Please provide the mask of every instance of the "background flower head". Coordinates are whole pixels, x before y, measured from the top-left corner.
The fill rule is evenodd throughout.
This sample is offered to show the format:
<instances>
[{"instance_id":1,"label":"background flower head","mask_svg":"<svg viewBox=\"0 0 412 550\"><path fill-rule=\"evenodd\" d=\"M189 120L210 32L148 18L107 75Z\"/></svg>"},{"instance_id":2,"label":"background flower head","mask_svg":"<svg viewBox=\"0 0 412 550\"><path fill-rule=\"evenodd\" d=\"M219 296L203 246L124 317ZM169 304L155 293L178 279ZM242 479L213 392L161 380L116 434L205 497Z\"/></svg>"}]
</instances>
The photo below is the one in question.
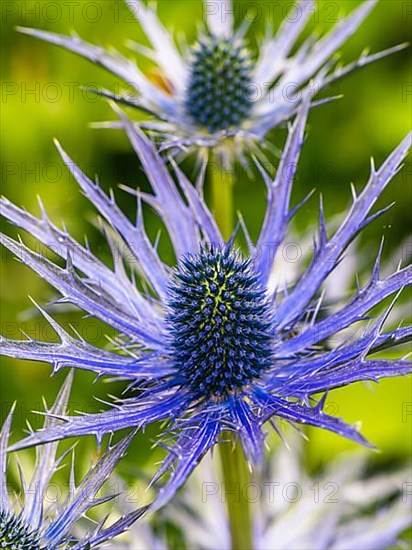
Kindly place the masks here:
<instances>
[{"instance_id":1,"label":"background flower head","mask_svg":"<svg viewBox=\"0 0 412 550\"><path fill-rule=\"evenodd\" d=\"M65 425L32 434L15 447L93 433L99 440L106 434L129 427L143 427L159 419L170 422L162 441L171 449L156 477L175 466L169 482L159 493L158 506L166 502L186 479L204 454L218 442L223 431L235 432L251 465L262 463L265 435L261 427L268 421L278 430L277 419L321 427L366 444L357 429L324 412L326 391L358 381L410 373L412 363L404 359L387 360L374 357L374 352L410 340L411 328L406 326L387 332L381 332L389 310L354 337L335 347L329 337L364 319L370 310L412 282L410 265L381 280L378 255L369 283L359 288L350 301L329 315L319 290L341 260L345 249L364 227L383 212L369 213L377 198L398 171L409 148L411 138L409 134L378 169L372 164L369 182L358 196L354 191L353 205L333 236L328 236L321 203L319 225L312 261L292 289L270 287L273 258L285 236L289 222L298 209L289 209L290 194L310 104L307 98L291 130L274 181L262 170L269 194L266 214L258 242L248 239L251 261L236 252L235 237L225 245L215 222L201 196L175 165L180 192L151 144L120 111L119 115L154 190L153 196L136 192L138 200L137 222L133 225L99 186L86 177L59 146L63 158L84 192L108 222L106 233L111 242L122 243L123 259L111 270L63 230L53 225L44 211L40 221L4 199L2 203L3 214L49 247L58 242L57 253L67 261L64 268L4 235L1 242L61 293L59 302L72 303L118 330L122 336L112 351L97 348L82 339L73 338L44 311L60 338L60 344L2 339L2 353L15 357L51 362L58 369L67 365L129 380L129 389L138 393L115 401L112 408L102 413L64 417ZM145 232L140 201L148 202L164 221L178 260L174 271L164 264ZM127 268L136 268L151 289L139 288L125 266L128 257L135 260ZM321 399L312 397L323 392Z\"/></svg>"},{"instance_id":2,"label":"background flower head","mask_svg":"<svg viewBox=\"0 0 412 550\"><path fill-rule=\"evenodd\" d=\"M357 30L375 4L374 0L366 0L346 18L339 17L337 24L323 37L312 35L297 49L296 44L311 17L315 15L317 8L313 0L302 0L293 5L276 34L268 23L265 36L259 42L258 53L254 52L246 35L250 23L246 20L236 29L234 14L236 10L231 0L204 1L204 20L200 26L194 43L177 46L170 32L164 27L153 9L140 0L126 0L131 12L141 25L150 43L149 47L129 41L131 48L153 61L157 69L156 76L144 73L136 63L115 51L90 44L76 36L70 37L22 27L20 31L64 47L111 71L133 88L133 94L114 94L108 90L98 89L97 93L138 109L152 116L152 120L140 124L160 137L161 149L170 149L175 152L197 149L206 152L211 148L224 158L226 165L236 157L242 160L252 153L263 155L262 141L269 130L289 119L295 114L305 90L311 89L314 94L356 69L399 49L398 47L373 55L364 55L357 61L343 67L337 67L335 54ZM117 127L117 123L107 125Z\"/></svg>"}]
</instances>

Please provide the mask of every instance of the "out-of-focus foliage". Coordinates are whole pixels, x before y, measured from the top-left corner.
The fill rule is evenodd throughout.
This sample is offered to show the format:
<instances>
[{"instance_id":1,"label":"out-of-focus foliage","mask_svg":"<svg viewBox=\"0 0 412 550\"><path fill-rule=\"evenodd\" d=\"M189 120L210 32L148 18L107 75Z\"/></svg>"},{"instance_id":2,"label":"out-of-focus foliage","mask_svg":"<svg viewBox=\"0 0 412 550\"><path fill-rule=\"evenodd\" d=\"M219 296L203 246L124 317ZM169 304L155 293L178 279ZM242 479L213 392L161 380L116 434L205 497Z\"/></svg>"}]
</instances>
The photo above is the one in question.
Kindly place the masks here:
<instances>
[{"instance_id":1,"label":"out-of-focus foliage","mask_svg":"<svg viewBox=\"0 0 412 550\"><path fill-rule=\"evenodd\" d=\"M125 40L143 41L141 29L120 0L103 0L91 2L2 1L1 65L2 69L2 180L2 195L38 214L37 195L41 196L52 219L57 222L64 219L72 234L81 240L86 232L91 246L110 261L109 251L104 249L95 222L95 215L64 168L52 143L52 137L57 137L76 162L91 176L98 174L103 187L107 189L121 183L146 189L147 185L127 141L120 131L90 129L89 122L113 119L111 109L105 101L81 89L80 85L104 87L116 92L123 87L113 76L68 52L16 32L14 25L32 26L66 34L72 30L92 43L115 46L123 52ZM327 218L340 213L350 201L350 182L363 186L368 174L370 156L375 156L377 166L409 130L411 113L410 50L406 49L361 70L335 85L328 93L345 97L313 110L309 120L308 135L293 196L296 203L314 187L323 194ZM411 451L412 394L410 379L383 380L378 386L359 384L329 396L330 407L350 421L362 419L363 433L379 447L387 461L408 456ZM2 251L1 290L2 298L1 329L8 337L18 337L21 329L37 339L52 339L53 335L34 308L27 295L43 304L54 297L49 286ZM41 395L52 400L64 376L63 372L50 379L50 367L1 357L1 395L3 419L12 401L18 400L14 429L21 434L27 416L36 428L40 422L30 411L41 408ZM360 269L366 264L371 265L382 234L386 237L384 259L394 254L410 230L411 172L409 161L404 172L396 177L381 201L381 205L396 200L395 207L366 231L358 247ZM367 46L374 52L408 40L412 17L404 0L381 1L358 33L343 49L343 59L353 60ZM261 181L239 169L236 186L236 203L254 234L259 230L264 210L265 190ZM202 18L201 0L159 0L159 10L166 25L187 34L189 41L194 37L194 22ZM265 19L276 27L292 3L284 0L271 3L260 1L236 3L236 19L258 15L249 32L252 43L264 34ZM315 467L353 444L335 435L312 429L306 448L310 467ZM92 374L76 374L71 408L78 410L96 410L100 406L92 397L103 397L115 391L112 384L96 383L91 391ZM321 1L306 32L316 27L323 33L338 18L352 10L359 1ZM70 323L87 339L104 345L107 328L70 310L57 316L66 327ZM155 457L149 443L156 433L150 429L136 441L126 460L141 466ZM315 228L318 203L313 197L297 218L297 233ZM116 189L120 203L133 219L135 206L128 195ZM156 236L157 226L151 212L147 212L147 228L152 237ZM285 129L278 129L271 135L274 144L281 145L285 137ZM171 260L166 240L162 247ZM92 442L82 442L85 450Z\"/></svg>"}]
</instances>

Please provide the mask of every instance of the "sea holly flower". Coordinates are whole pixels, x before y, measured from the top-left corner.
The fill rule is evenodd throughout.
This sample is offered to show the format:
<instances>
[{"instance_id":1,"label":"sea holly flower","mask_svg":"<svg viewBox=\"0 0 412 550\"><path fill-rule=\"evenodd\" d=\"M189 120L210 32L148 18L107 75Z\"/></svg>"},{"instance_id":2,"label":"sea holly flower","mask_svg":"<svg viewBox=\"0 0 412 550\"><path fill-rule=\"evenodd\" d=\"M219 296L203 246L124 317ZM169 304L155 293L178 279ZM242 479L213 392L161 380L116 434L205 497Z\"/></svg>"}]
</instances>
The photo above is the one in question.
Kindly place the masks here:
<instances>
[{"instance_id":1,"label":"sea holly flower","mask_svg":"<svg viewBox=\"0 0 412 550\"><path fill-rule=\"evenodd\" d=\"M162 148L176 151L199 149L205 153L211 148L228 163L236 156L241 159L252 152L262 154L261 143L268 131L295 115L304 91L308 89L317 92L356 69L399 49L398 47L372 55L362 55L359 60L342 67L337 66L334 56L339 49L357 30L375 4L375 0L367 0L346 18L341 17L334 27L322 37L310 36L300 47L296 48L297 41L317 8L314 0L304 0L294 3L275 36L268 23L266 36L259 45L259 53L254 53L246 35L247 23L235 29L232 0L204 1L205 24L200 27L194 43L179 49L170 33L162 24L154 11L139 0L127 0L130 9L140 24L150 43L150 48L131 42L131 47L154 62L159 73L155 80L141 70L136 62L113 50L90 44L76 36L70 37L35 29L20 27L20 31L66 48L109 70L128 84L134 93L116 95L107 90L95 90L100 94L139 109L152 116L152 120L140 124L156 134L162 143Z\"/></svg>"},{"instance_id":2,"label":"sea holly flower","mask_svg":"<svg viewBox=\"0 0 412 550\"><path fill-rule=\"evenodd\" d=\"M377 170L372 162L370 178L359 196L353 191L353 205L333 235L328 235L321 204L318 235L312 261L291 288L272 288L270 281L274 253L280 251L289 223L299 208L290 208L290 196L310 105L307 98L290 131L274 181L262 170L268 193L267 208L260 235L255 244L248 236L249 256L244 256L236 246L236 233L226 243L201 195L175 164L174 169L179 188L148 138L119 111L123 125L150 182L154 195L137 192L137 223L131 223L116 204L113 195L107 196L97 184L87 177L57 143L65 163L83 191L111 228L104 228L110 244L121 243L122 261L114 253L114 270L107 266L66 232L52 223L43 208L40 220L3 198L1 204L3 215L66 260L65 268L3 234L1 243L62 294L58 302L71 303L115 328L122 337L112 350L98 348L67 333L45 310L43 314L61 339L59 343L2 338L0 352L11 357L49 362L57 370L69 366L129 381L129 397L115 399L111 408L98 414L60 415L65 423L33 433L12 448L18 448L93 433L97 438L127 428L142 428L155 421L169 422L160 442L170 451L154 479L172 469L168 483L158 492L157 505L165 504L185 481L207 451L220 442L222 435L231 432L240 441L249 464L260 465L264 454L264 424L277 427L277 420L317 426L364 444L368 444L356 428L323 411L328 390L356 382L410 373L412 363L404 358L380 359L373 353L411 339L411 326L382 331L389 310L363 328L363 332L339 345L330 337L366 319L368 312L412 283L412 266L403 267L384 279L380 277L378 256L369 282L355 292L351 300L330 313L321 305L321 289L343 258L343 253L363 228L386 210L370 213L378 198L400 168L412 141L410 133ZM165 264L145 232L141 201L149 202L166 226L177 260L174 269ZM136 269L147 285L135 285Z\"/></svg>"},{"instance_id":3,"label":"sea holly flower","mask_svg":"<svg viewBox=\"0 0 412 550\"><path fill-rule=\"evenodd\" d=\"M22 494L17 494L12 500L9 488L7 474L8 455L7 451L14 406L6 419L0 434L0 548L38 550L48 548L52 550L70 548L78 550L94 548L124 532L143 514L146 508L131 511L110 525L105 527L106 518L99 524L89 521L88 529L85 529L84 516L90 509L113 499L117 495L99 496L98 492L108 480L115 467L125 454L133 434L129 435L115 445L107 449L90 469L77 487L75 483L73 466L68 484L69 489L67 497L51 498L48 494L49 485L54 475L61 466L67 452L57 457L58 443L49 443L36 449L36 461L30 481L27 485L20 468ZM56 415L65 414L69 399L72 377L70 372L44 422L44 429L57 428L61 423Z\"/></svg>"}]
</instances>

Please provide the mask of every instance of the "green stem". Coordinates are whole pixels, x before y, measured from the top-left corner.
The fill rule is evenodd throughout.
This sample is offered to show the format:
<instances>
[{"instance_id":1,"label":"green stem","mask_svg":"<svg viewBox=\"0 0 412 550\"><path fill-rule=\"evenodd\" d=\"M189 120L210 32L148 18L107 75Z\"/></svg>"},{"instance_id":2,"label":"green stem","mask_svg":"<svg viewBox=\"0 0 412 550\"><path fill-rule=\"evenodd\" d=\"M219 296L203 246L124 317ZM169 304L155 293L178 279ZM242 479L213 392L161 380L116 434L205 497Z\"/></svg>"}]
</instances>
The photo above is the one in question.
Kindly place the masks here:
<instances>
[{"instance_id":1,"label":"green stem","mask_svg":"<svg viewBox=\"0 0 412 550\"><path fill-rule=\"evenodd\" d=\"M224 433L225 442L219 443L219 448L223 474L224 485L221 494L225 496L230 526L232 550L253 550L253 539L251 509L248 501L246 488L250 480L250 473L241 445L232 432ZM225 170L220 160L216 154L211 166L212 196L212 205L215 219L226 241L231 237L234 227L234 216L233 193L234 179L232 170Z\"/></svg>"},{"instance_id":2,"label":"green stem","mask_svg":"<svg viewBox=\"0 0 412 550\"><path fill-rule=\"evenodd\" d=\"M252 521L250 505L247 498L247 487L250 482L250 474L241 445L235 438L234 434L230 433L228 435L229 442L219 443L219 448L223 474L224 484L222 487L222 495L226 501L230 526L232 550L253 550L253 542Z\"/></svg>"},{"instance_id":3,"label":"green stem","mask_svg":"<svg viewBox=\"0 0 412 550\"><path fill-rule=\"evenodd\" d=\"M233 187L234 185L233 171L225 169L217 155L212 163L210 172L212 185L212 208L216 222L220 228L224 239L227 240L231 237L234 227Z\"/></svg>"}]
</instances>

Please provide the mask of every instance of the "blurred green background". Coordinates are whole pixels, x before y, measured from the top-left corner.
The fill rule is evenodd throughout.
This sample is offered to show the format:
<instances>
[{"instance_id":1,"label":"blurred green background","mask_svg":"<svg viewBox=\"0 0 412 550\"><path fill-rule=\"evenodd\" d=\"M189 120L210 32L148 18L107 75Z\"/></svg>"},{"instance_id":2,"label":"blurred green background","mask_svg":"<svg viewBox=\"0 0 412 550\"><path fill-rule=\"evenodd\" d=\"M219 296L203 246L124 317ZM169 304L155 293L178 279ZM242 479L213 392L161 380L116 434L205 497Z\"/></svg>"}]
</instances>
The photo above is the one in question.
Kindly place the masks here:
<instances>
[{"instance_id":1,"label":"blurred green background","mask_svg":"<svg viewBox=\"0 0 412 550\"><path fill-rule=\"evenodd\" d=\"M63 219L74 236L81 240L86 232L93 249L110 261L108 252L94 223L96 213L66 172L51 140L56 136L76 162L92 177L97 173L103 188L116 187L118 183L148 188L127 140L119 131L90 129L89 123L114 118L105 100L84 93L78 86L95 84L116 91L121 84L115 77L71 53L16 32L15 25L31 26L66 34L73 30L88 41L106 46L113 45L124 53L126 39L146 42L139 26L129 15L122 2L107 1L63 2L57 10L53 2L2 2L1 60L2 70L2 193L14 202L39 215L36 195L40 195L52 220L58 223ZM314 187L323 194L327 218L339 213L350 204L350 182L362 187L369 173L369 158L373 155L378 166L410 129L412 73L409 48L358 71L332 88L331 95L343 93L344 98L314 110L310 116L308 133L293 194L294 204ZM374 461L388 463L407 458L411 452L411 426L412 388L410 379L395 379L371 386L363 384L332 392L329 398L333 410L350 422L362 421L363 432L382 452L370 455ZM55 295L49 286L3 251L1 281L1 325L7 336L18 338L20 328L34 338L54 339L51 331L35 313L28 295L42 305ZM61 372L51 379L49 365L1 358L2 420L15 399L19 403L14 424L14 437L21 437L27 417L35 428L39 426L39 418L29 412L40 407L42 395L51 403L65 374ZM395 178L379 204L396 201L396 206L366 231L361 240L362 265L371 265L382 235L386 236L385 257L390 257L410 231L411 166L410 158L404 171ZM411 16L404 1L387 0L379 3L359 31L342 50L344 61L354 60L366 46L373 52L407 41L410 37ZM201 0L159 0L159 11L165 24L186 34L190 43L195 37L195 22L202 18ZM261 181L252 181L243 173L236 184L236 206L242 211L255 237L263 218L266 191ZM93 398L119 393L122 385L99 381L92 385L94 377L87 373L76 373L72 409L99 410L99 405ZM311 429L306 451L310 468L316 468L342 450L357 447L338 436ZM60 323L72 324L95 344L105 345L106 327L73 311L57 314ZM340 18L360 3L346 0L334 2L319 2L319 23L312 18L301 39L316 28L322 33L331 26L330 14L336 12ZM157 429L153 427L138 439L127 459L131 465L144 466L159 456L149 447ZM314 231L318 209L316 194L300 215L295 227L307 234ZM116 190L116 196L123 209L133 218L134 202L122 191ZM253 44L264 33L264 22L262 17L252 25L249 36ZM275 2L275 28L290 2ZM150 235L155 236L157 227L153 216L147 212L147 225ZM271 137L280 146L284 142L285 129L277 129ZM16 231L2 221L2 229L15 236ZM80 449L93 449L94 442L85 440ZM237 14L241 12L246 3L238 3ZM263 14L268 2L260 1ZM163 252L170 258L166 245Z\"/></svg>"}]
</instances>

